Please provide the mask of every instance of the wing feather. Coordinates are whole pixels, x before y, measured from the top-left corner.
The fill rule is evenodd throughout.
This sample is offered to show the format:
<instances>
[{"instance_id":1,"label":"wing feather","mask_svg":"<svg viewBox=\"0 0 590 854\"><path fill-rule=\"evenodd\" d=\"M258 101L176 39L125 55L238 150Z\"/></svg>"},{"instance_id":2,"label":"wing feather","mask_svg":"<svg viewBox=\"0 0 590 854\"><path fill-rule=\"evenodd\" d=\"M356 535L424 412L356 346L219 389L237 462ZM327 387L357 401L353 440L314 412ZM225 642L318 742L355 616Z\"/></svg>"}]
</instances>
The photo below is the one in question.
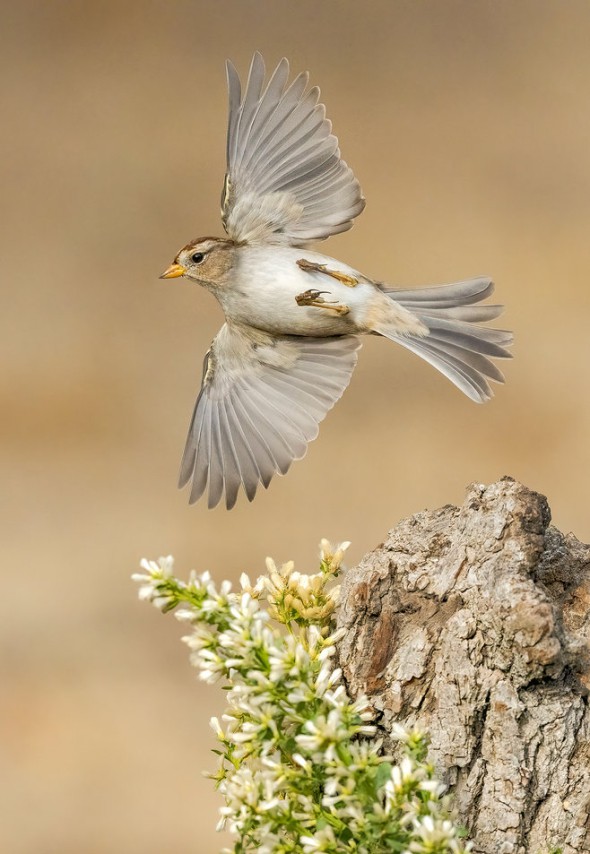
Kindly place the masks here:
<instances>
[{"instance_id":1,"label":"wing feather","mask_svg":"<svg viewBox=\"0 0 590 854\"><path fill-rule=\"evenodd\" d=\"M331 123L326 119L324 106L318 103L319 90L316 86L307 91L308 73L299 74L288 87L289 65L286 59L280 60L264 89L265 65L260 53L254 53L243 98L239 77L232 63L227 63L229 110L227 145L227 170L222 201L222 220L228 235L237 242L301 244L309 240L322 239L350 228L354 218L365 208L360 186L352 171L341 158L337 139L332 133Z\"/></svg>"},{"instance_id":2,"label":"wing feather","mask_svg":"<svg viewBox=\"0 0 590 854\"><path fill-rule=\"evenodd\" d=\"M220 427L219 420L219 406L211 405L211 433L210 452L208 506L214 508L221 498L223 493L224 483L223 473L229 469L224 451L221 445ZM227 497L228 505L230 502L230 494Z\"/></svg>"},{"instance_id":3,"label":"wing feather","mask_svg":"<svg viewBox=\"0 0 590 854\"><path fill-rule=\"evenodd\" d=\"M194 466L192 474L192 482L190 494L190 503L196 502L204 492L207 484L208 474L208 468L203 462L211 457L211 403L204 398L201 405L197 405L195 424L197 431L198 439L194 444L194 450L192 454L194 461Z\"/></svg>"},{"instance_id":4,"label":"wing feather","mask_svg":"<svg viewBox=\"0 0 590 854\"><path fill-rule=\"evenodd\" d=\"M253 455L260 472L260 480L266 488L275 472L280 469L279 463L272 453L260 430L256 425L250 413L251 407L242 403L240 388L236 388L229 402L235 409L239 424L243 429L245 438Z\"/></svg>"},{"instance_id":5,"label":"wing feather","mask_svg":"<svg viewBox=\"0 0 590 854\"><path fill-rule=\"evenodd\" d=\"M274 114L271 113L265 126L258 129L256 133L252 135L252 146L246 166L252 172L259 168L261 164L274 157L282 150L288 152L292 146L295 148L314 136L318 141L325 138L331 132L331 125L325 118L325 108L317 103L319 96L319 89L314 86L284 118L279 117L277 124L271 124Z\"/></svg>"},{"instance_id":6,"label":"wing feather","mask_svg":"<svg viewBox=\"0 0 590 854\"><path fill-rule=\"evenodd\" d=\"M222 328L210 348L201 389L191 421L182 463L179 484L184 487L191 479L190 503L198 500L208 488L208 506L213 507L225 496L226 507L231 510L242 486L249 500L254 498L259 482L266 488L275 472L285 474L293 461L304 456L308 443L318 435L319 423L346 389L356 362L360 341L354 336L319 339L290 336L276 337L226 324Z\"/></svg>"},{"instance_id":7,"label":"wing feather","mask_svg":"<svg viewBox=\"0 0 590 854\"><path fill-rule=\"evenodd\" d=\"M297 145L299 141L319 132L312 116L308 118L307 127L305 122L299 122L298 116L302 114L302 98L309 81L309 74L301 73L295 79L280 101L274 105L269 103L267 99L260 103L256 116L256 128L252 129L248 137L247 148L250 153L249 161L246 165L250 169L263 156L272 157L283 143L282 138L288 136L291 141L291 145ZM268 136L269 127L273 130L278 141L273 142L273 138ZM315 104L320 92L315 92Z\"/></svg>"},{"instance_id":8,"label":"wing feather","mask_svg":"<svg viewBox=\"0 0 590 854\"><path fill-rule=\"evenodd\" d=\"M258 484L263 478L261 468L258 464L247 440L242 426L236 415L232 402L227 398L219 403L223 413L222 422L224 431L223 440L231 443L234 456L239 465L242 485L250 502L255 496ZM236 499L238 493L236 489Z\"/></svg>"},{"instance_id":9,"label":"wing feather","mask_svg":"<svg viewBox=\"0 0 590 854\"><path fill-rule=\"evenodd\" d=\"M231 62L227 60L226 67L228 90L229 112L226 153L227 163L233 161L235 154L237 132L237 128L241 98L241 84L237 71Z\"/></svg>"},{"instance_id":10,"label":"wing feather","mask_svg":"<svg viewBox=\"0 0 590 854\"><path fill-rule=\"evenodd\" d=\"M243 103L239 112L238 120L236 126L234 158L238 162L240 158L240 151L243 144L243 140L247 138L250 126L259 103L265 76L265 67L262 58L258 55L251 64Z\"/></svg>"},{"instance_id":11,"label":"wing feather","mask_svg":"<svg viewBox=\"0 0 590 854\"><path fill-rule=\"evenodd\" d=\"M305 445L300 431L294 422L293 417L290 410L288 416L285 412L286 401L281 400L281 394L273 394L274 390L266 384L262 389L258 385L249 387L248 392L253 404L257 407L257 412L263 416L266 422L270 427L278 421L282 421L280 432L270 429L269 441L274 442L290 455L292 459L298 459L304 453Z\"/></svg>"}]
</instances>

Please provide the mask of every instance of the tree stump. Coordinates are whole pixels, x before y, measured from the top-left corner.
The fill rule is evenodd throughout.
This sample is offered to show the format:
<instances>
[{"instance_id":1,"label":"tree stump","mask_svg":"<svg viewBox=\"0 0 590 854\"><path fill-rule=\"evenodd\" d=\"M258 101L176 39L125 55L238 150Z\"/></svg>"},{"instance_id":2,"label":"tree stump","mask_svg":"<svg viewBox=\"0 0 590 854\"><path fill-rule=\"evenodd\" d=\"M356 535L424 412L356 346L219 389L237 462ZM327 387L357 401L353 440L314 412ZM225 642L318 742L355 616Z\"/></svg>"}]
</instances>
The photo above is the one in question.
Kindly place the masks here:
<instances>
[{"instance_id":1,"label":"tree stump","mask_svg":"<svg viewBox=\"0 0 590 854\"><path fill-rule=\"evenodd\" d=\"M469 828L475 851L484 854L541 854L556 846L566 854L590 851L590 714L588 701L590 621L590 547L551 526L548 500L508 477L489 486L471 485L463 507L447 506L406 519L388 534L387 540L344 576L338 622L348 633L341 643L341 665L351 694L367 693L377 711L381 734L387 739L393 721L427 730L431 738L430 757L453 793L459 820Z\"/></svg>"}]
</instances>

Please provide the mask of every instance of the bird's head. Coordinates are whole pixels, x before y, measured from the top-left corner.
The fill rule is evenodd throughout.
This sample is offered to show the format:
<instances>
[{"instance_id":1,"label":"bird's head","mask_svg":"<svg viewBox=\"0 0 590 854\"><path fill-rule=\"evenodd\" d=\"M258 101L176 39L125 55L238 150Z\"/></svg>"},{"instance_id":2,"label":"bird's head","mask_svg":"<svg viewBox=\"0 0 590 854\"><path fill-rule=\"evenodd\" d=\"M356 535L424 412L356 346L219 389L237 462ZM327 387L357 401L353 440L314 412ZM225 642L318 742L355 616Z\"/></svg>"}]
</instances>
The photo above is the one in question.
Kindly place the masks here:
<instances>
[{"instance_id":1,"label":"bird's head","mask_svg":"<svg viewBox=\"0 0 590 854\"><path fill-rule=\"evenodd\" d=\"M233 241L221 238L205 237L193 241L186 245L177 255L173 263L161 274L160 278L167 279L184 276L208 288L215 288L224 285L234 262L234 253L237 246Z\"/></svg>"}]
</instances>

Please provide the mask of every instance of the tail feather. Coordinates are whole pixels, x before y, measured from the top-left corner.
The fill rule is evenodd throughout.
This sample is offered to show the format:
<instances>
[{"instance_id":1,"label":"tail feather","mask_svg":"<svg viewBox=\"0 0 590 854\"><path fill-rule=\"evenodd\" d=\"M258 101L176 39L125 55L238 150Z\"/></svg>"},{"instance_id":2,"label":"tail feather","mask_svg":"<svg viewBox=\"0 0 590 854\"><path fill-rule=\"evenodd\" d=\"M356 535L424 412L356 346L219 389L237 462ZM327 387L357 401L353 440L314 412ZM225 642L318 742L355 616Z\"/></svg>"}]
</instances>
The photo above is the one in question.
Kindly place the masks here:
<instances>
[{"instance_id":1,"label":"tail feather","mask_svg":"<svg viewBox=\"0 0 590 854\"><path fill-rule=\"evenodd\" d=\"M489 356L500 358L510 358L510 353L505 349L512 341L512 334L504 330L499 330L460 321L450 321L436 317L423 317L420 312L415 312L424 323L428 326L429 332L428 338L442 342L447 341Z\"/></svg>"},{"instance_id":2,"label":"tail feather","mask_svg":"<svg viewBox=\"0 0 590 854\"><path fill-rule=\"evenodd\" d=\"M480 372L463 361L447 353L441 351L434 346L424 346L424 339L392 337L396 341L421 357L436 368L470 398L476 402L483 402L489 399L493 394L488 382Z\"/></svg>"},{"instance_id":3,"label":"tail feather","mask_svg":"<svg viewBox=\"0 0 590 854\"><path fill-rule=\"evenodd\" d=\"M475 402L483 402L494 396L486 377L497 382L504 382L503 374L490 358L512 358L507 348L513 342L512 332L476 325L480 322L494 319L501 314L503 306L473 306L494 292L493 282L486 278L478 278L450 285L413 290L383 289L390 297L417 316L428 329L428 334L422 337L398 334L392 326L380 325L375 331L411 350L435 367Z\"/></svg>"},{"instance_id":4,"label":"tail feather","mask_svg":"<svg viewBox=\"0 0 590 854\"><path fill-rule=\"evenodd\" d=\"M504 311L504 305L466 305L452 308L428 309L418 307L422 315L435 317L439 316L451 320L456 320L468 322L485 322L495 319ZM407 308L407 303L403 303Z\"/></svg>"},{"instance_id":5,"label":"tail feather","mask_svg":"<svg viewBox=\"0 0 590 854\"><path fill-rule=\"evenodd\" d=\"M486 277L479 277L448 285L411 289L382 288L388 294L394 299L410 308L420 308L424 309L431 308L438 309L472 304L482 301L494 292L494 282Z\"/></svg>"},{"instance_id":6,"label":"tail feather","mask_svg":"<svg viewBox=\"0 0 590 854\"><path fill-rule=\"evenodd\" d=\"M428 344L430 349L439 353L443 356L449 356L455 359L459 362L474 369L483 375L500 383L504 383L504 375L498 366L487 356L459 345L447 342L442 343L428 336Z\"/></svg>"}]
</instances>

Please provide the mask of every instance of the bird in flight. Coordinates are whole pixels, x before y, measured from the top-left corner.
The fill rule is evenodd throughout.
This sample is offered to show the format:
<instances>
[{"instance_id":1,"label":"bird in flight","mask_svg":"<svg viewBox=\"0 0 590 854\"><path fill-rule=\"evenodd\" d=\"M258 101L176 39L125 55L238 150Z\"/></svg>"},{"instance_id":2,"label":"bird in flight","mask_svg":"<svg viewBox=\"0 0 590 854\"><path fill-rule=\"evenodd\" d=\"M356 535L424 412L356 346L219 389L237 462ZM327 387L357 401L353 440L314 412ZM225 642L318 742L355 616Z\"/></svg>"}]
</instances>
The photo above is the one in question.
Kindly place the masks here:
<instances>
[{"instance_id":1,"label":"bird in flight","mask_svg":"<svg viewBox=\"0 0 590 854\"><path fill-rule=\"evenodd\" d=\"M289 63L283 57L265 85L265 66L261 54L254 54L243 96L236 68L228 60L229 118L227 138L227 165L220 212L227 237L203 237L186 244L160 278L168 279L183 276L208 289L220 303L226 319L206 355L201 389L193 412L181 466L179 487L190 483L190 504L207 492L210 509L224 498L228 510L234 506L241 486L251 502L260 483L266 488L275 473L285 474L294 460L304 457L308 443L317 436L319 423L345 391L356 363L361 335L374 334L393 340L425 359L475 402L483 402L493 396L488 380L503 382L503 375L492 359L510 357L511 332L480 325L499 316L503 306L479 304L493 292L493 282L484 276L449 285L403 290L375 281L340 261L308 248L308 244L350 229L365 204L358 181L342 158L317 87L308 88L309 75L302 72L289 84Z\"/></svg>"}]
</instances>

